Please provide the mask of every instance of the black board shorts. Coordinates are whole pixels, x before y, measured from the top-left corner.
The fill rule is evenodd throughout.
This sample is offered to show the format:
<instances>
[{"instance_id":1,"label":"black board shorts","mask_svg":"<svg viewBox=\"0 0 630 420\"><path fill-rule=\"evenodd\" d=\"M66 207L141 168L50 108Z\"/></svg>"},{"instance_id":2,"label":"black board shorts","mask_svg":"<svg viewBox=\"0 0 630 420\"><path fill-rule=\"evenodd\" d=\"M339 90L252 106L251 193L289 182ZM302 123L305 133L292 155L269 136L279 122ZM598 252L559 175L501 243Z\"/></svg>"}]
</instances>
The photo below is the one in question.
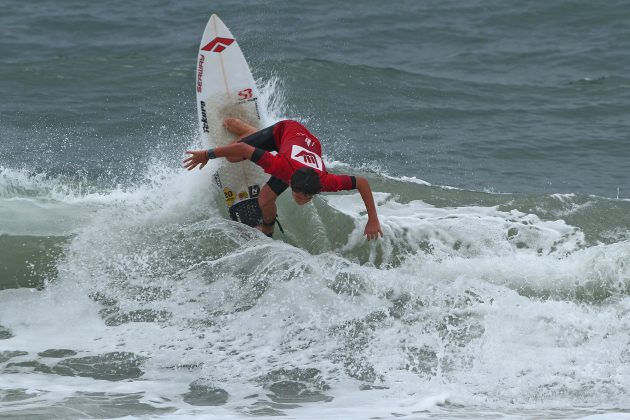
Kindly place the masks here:
<instances>
[{"instance_id":1,"label":"black board shorts","mask_svg":"<svg viewBox=\"0 0 630 420\"><path fill-rule=\"evenodd\" d=\"M273 135L274 124L272 126L265 128L242 139L240 141L256 148L270 152L278 152ZM289 186L289 185L272 175L267 182L267 184L276 195L278 196L284 192Z\"/></svg>"}]
</instances>

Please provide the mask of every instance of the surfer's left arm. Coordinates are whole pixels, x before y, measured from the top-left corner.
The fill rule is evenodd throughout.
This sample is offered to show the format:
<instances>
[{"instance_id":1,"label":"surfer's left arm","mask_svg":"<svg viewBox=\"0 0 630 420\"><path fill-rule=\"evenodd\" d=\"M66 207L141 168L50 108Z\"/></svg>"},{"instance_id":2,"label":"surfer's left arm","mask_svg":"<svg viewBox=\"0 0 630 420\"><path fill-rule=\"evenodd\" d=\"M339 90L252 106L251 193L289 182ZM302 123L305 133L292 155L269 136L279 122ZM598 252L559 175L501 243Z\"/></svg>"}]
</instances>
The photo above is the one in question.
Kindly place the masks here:
<instances>
[{"instance_id":1,"label":"surfer's left arm","mask_svg":"<svg viewBox=\"0 0 630 420\"><path fill-rule=\"evenodd\" d=\"M256 150L254 147L242 142L238 142L212 149L204 150L186 151L186 153L192 155L183 161L183 162L187 170L191 170L200 165L199 169L202 169L207 163L209 159L222 158L222 157L227 159L231 162L237 162L246 159L250 160Z\"/></svg>"},{"instance_id":2,"label":"surfer's left arm","mask_svg":"<svg viewBox=\"0 0 630 420\"><path fill-rule=\"evenodd\" d=\"M379 234L383 238L383 234L377 212L371 188L367 179L360 177L356 177L356 188L359 192L367 210L368 220L364 232L368 240L377 239Z\"/></svg>"}]
</instances>

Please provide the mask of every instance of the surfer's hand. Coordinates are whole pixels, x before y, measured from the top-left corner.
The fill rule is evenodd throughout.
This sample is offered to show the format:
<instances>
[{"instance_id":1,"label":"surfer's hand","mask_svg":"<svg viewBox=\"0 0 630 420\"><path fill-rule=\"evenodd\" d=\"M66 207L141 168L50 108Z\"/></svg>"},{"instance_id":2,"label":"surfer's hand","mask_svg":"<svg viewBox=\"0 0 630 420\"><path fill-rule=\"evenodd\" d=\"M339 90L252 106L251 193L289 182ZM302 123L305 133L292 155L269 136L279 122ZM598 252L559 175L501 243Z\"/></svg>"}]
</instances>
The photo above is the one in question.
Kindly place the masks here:
<instances>
[{"instance_id":1,"label":"surfer's hand","mask_svg":"<svg viewBox=\"0 0 630 420\"><path fill-rule=\"evenodd\" d=\"M378 239L379 233L382 238L383 234L378 218L374 219L375 218L369 218L365 228L364 233L368 240L374 240Z\"/></svg>"},{"instance_id":2,"label":"surfer's hand","mask_svg":"<svg viewBox=\"0 0 630 420\"><path fill-rule=\"evenodd\" d=\"M187 151L184 153L192 155L183 161L185 167L189 171L195 168L199 165L202 165L198 168L201 169L207 164L208 160L208 150L198 150L194 151Z\"/></svg>"}]
</instances>

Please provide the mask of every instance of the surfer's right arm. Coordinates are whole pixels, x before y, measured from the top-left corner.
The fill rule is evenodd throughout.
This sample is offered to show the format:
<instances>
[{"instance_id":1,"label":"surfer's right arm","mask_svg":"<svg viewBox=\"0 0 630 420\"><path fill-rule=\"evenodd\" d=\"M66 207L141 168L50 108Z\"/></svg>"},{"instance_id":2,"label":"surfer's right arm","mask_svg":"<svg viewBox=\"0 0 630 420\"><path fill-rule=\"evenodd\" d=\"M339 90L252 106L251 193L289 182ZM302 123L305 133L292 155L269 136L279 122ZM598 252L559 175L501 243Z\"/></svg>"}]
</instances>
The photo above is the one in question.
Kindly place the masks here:
<instances>
[{"instance_id":1,"label":"surfer's right arm","mask_svg":"<svg viewBox=\"0 0 630 420\"><path fill-rule=\"evenodd\" d=\"M239 142L211 149L190 151L185 152L191 156L186 159L183 162L187 170L192 170L198 166L201 170L207 163L209 159L220 158L225 158L232 162L236 162L247 159L247 160L251 160L257 149L245 143Z\"/></svg>"}]
</instances>

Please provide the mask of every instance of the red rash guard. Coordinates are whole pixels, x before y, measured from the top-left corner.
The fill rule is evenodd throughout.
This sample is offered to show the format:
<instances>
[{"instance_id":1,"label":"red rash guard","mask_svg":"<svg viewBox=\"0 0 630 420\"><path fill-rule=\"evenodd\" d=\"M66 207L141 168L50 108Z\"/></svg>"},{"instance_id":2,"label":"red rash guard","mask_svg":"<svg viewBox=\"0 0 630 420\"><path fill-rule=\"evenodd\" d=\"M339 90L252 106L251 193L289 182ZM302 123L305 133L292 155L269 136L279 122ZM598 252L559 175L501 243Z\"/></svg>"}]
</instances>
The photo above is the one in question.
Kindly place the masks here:
<instances>
[{"instance_id":1,"label":"red rash guard","mask_svg":"<svg viewBox=\"0 0 630 420\"><path fill-rule=\"evenodd\" d=\"M278 154L275 155L266 151L254 162L263 168L265 172L278 178L290 186L291 177L295 171L301 167L306 166L313 168L320 175L321 191L331 192L356 189L356 183L352 177L347 175L336 175L328 173L321 157L321 146L319 140L303 126L298 122L290 120L285 120L276 124L273 129L273 135Z\"/></svg>"}]
</instances>

